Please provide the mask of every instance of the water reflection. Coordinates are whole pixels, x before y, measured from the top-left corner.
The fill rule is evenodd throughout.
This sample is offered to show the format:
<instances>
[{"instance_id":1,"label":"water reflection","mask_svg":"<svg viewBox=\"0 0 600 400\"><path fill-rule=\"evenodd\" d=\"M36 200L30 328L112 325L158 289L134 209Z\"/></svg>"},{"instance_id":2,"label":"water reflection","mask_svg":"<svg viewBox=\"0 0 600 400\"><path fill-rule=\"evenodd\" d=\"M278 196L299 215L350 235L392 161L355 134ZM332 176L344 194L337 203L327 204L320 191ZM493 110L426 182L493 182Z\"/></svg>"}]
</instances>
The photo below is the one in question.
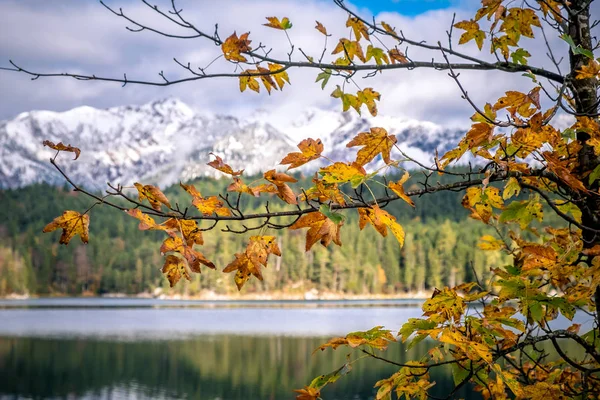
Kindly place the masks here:
<instances>
[{"instance_id":1,"label":"water reflection","mask_svg":"<svg viewBox=\"0 0 600 400\"><path fill-rule=\"evenodd\" d=\"M131 398L135 399L156 398L181 398L217 400L290 399L295 397L291 389L301 387L309 382L310 378L336 369L345 362L345 350L311 353L325 338L262 337L222 335L197 337L193 339L132 342L78 339L6 338L0 339L0 395L6 398ZM372 387L374 382L395 372L395 368L380 361L368 359L356 363L350 375L324 390L323 397L328 400L373 399L375 391ZM394 345L386 352L386 356L399 362L424 354L429 349L430 343L422 343L409 351L401 344ZM448 393L452 386L451 376L437 373L434 377L437 384L432 394ZM459 397L473 398L466 389Z\"/></svg>"}]
</instances>

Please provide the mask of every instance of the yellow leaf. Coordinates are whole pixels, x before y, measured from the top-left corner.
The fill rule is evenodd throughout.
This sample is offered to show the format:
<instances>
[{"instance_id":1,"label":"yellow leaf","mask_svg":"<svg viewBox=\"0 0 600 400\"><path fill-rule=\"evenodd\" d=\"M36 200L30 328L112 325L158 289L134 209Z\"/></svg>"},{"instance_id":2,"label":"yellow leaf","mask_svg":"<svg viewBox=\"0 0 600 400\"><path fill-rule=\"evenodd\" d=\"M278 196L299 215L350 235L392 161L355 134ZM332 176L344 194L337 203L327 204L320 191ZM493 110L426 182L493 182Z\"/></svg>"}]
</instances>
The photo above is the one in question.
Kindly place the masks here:
<instances>
[{"instance_id":1,"label":"yellow leaf","mask_svg":"<svg viewBox=\"0 0 600 400\"><path fill-rule=\"evenodd\" d=\"M225 59L235 62L245 62L248 60L240 53L252 51L250 46L251 40L248 40L249 32L242 34L239 38L235 32L225 40L221 46Z\"/></svg>"},{"instance_id":2,"label":"yellow leaf","mask_svg":"<svg viewBox=\"0 0 600 400\"><path fill-rule=\"evenodd\" d=\"M162 268L161 272L165 274L170 284L171 288L175 286L178 282L182 276L189 281L191 281L191 276L190 272L183 259L173 255L168 255Z\"/></svg>"},{"instance_id":3,"label":"yellow leaf","mask_svg":"<svg viewBox=\"0 0 600 400\"><path fill-rule=\"evenodd\" d=\"M358 179L362 179L367 175L361 165L354 163L348 164L340 162L337 162L319 170L319 174L322 175L323 182L328 184L333 183L339 183L350 182Z\"/></svg>"},{"instance_id":4,"label":"yellow leaf","mask_svg":"<svg viewBox=\"0 0 600 400\"><path fill-rule=\"evenodd\" d=\"M404 189L402 185L408 180L410 175L409 174L407 170L402 177L398 182L392 182L387 186L402 199L406 202L413 207L415 207L415 205L411 198L406 195Z\"/></svg>"},{"instance_id":5,"label":"yellow leaf","mask_svg":"<svg viewBox=\"0 0 600 400\"><path fill-rule=\"evenodd\" d=\"M459 44L463 44L468 42L474 39L480 51L482 49L484 38L485 40L485 33L480 28L478 23L472 20L468 21L462 21L455 24L454 27L456 28L465 30L466 32L462 34L459 40Z\"/></svg>"},{"instance_id":6,"label":"yellow leaf","mask_svg":"<svg viewBox=\"0 0 600 400\"><path fill-rule=\"evenodd\" d=\"M372 116L377 116L377 108L375 100L380 101L380 94L371 88L366 88L357 92L357 97L359 102L366 105L369 111Z\"/></svg>"},{"instance_id":7,"label":"yellow leaf","mask_svg":"<svg viewBox=\"0 0 600 400\"><path fill-rule=\"evenodd\" d=\"M383 128L371 128L369 132L361 132L349 142L346 147L364 146L357 153L356 163L361 166L366 164L373 160L380 153L384 161L387 164L391 163L390 153L397 140L397 138L393 135L388 135L388 132Z\"/></svg>"},{"instance_id":8,"label":"yellow leaf","mask_svg":"<svg viewBox=\"0 0 600 400\"><path fill-rule=\"evenodd\" d=\"M205 198L201 196L200 192L198 192L194 185L188 185L181 183L180 184L181 187L193 197L192 203L204 216L208 216L212 214L215 214L219 216L231 216L231 211L227 208L223 206L223 202L216 197L218 196L212 196Z\"/></svg>"},{"instance_id":9,"label":"yellow leaf","mask_svg":"<svg viewBox=\"0 0 600 400\"><path fill-rule=\"evenodd\" d=\"M361 39L361 36L368 40L369 40L368 28L362 21L355 17L349 16L349 17L346 23L346 27L352 28L355 38L357 41Z\"/></svg>"},{"instance_id":10,"label":"yellow leaf","mask_svg":"<svg viewBox=\"0 0 600 400\"><path fill-rule=\"evenodd\" d=\"M154 210L159 211L161 210L161 204L165 204L168 208L172 208L168 200L164 194L156 187L152 185L143 185L136 182L134 185L138 191L138 196L140 203L145 199L147 199Z\"/></svg>"},{"instance_id":11,"label":"yellow leaf","mask_svg":"<svg viewBox=\"0 0 600 400\"><path fill-rule=\"evenodd\" d=\"M361 46L358 41L351 41L345 38L339 40L337 45L333 50L332 54L336 54L341 53L347 56L351 61L356 57L363 62L365 62L365 57Z\"/></svg>"},{"instance_id":12,"label":"yellow leaf","mask_svg":"<svg viewBox=\"0 0 600 400\"><path fill-rule=\"evenodd\" d=\"M278 17L266 17L266 18L269 22L266 24L262 24L265 26L270 27L275 29L284 30L290 29L292 26L291 21L290 23L289 18L285 17L280 21Z\"/></svg>"},{"instance_id":13,"label":"yellow leaf","mask_svg":"<svg viewBox=\"0 0 600 400\"><path fill-rule=\"evenodd\" d=\"M70 210L66 210L61 216L57 217L50 223L45 226L43 230L44 233L51 232L59 228L63 229L59 243L67 245L75 235L80 235L81 241L87 244L89 240L89 215Z\"/></svg>"},{"instance_id":14,"label":"yellow leaf","mask_svg":"<svg viewBox=\"0 0 600 400\"><path fill-rule=\"evenodd\" d=\"M240 74L239 79L240 91L243 92L248 88L258 93L260 92L260 86L254 74L256 74L260 71L256 70L246 70Z\"/></svg>"},{"instance_id":15,"label":"yellow leaf","mask_svg":"<svg viewBox=\"0 0 600 400\"><path fill-rule=\"evenodd\" d=\"M224 162L221 157L213 153L209 153L209 154L214 156L215 158L216 159L206 164L220 171L233 176L238 176L242 174L244 170L243 169L238 171L233 171L232 167L225 163Z\"/></svg>"},{"instance_id":16,"label":"yellow leaf","mask_svg":"<svg viewBox=\"0 0 600 400\"><path fill-rule=\"evenodd\" d=\"M275 81L280 90L283 88L286 82L290 84L288 73L285 71L285 67L281 65L272 63L268 63L269 70L272 74L271 75Z\"/></svg>"},{"instance_id":17,"label":"yellow leaf","mask_svg":"<svg viewBox=\"0 0 600 400\"><path fill-rule=\"evenodd\" d=\"M288 229L296 230L294 229L309 228L306 235L306 241L305 250L309 251L312 246L319 241L326 248L332 241L339 246L341 246L340 228L344 223L336 224L320 212L313 212L302 216Z\"/></svg>"},{"instance_id":18,"label":"yellow leaf","mask_svg":"<svg viewBox=\"0 0 600 400\"><path fill-rule=\"evenodd\" d=\"M126 212L130 215L140 221L138 228L141 230L165 230L168 228L163 225L157 224L153 218L148 215L143 213L140 209L131 209Z\"/></svg>"},{"instance_id":19,"label":"yellow leaf","mask_svg":"<svg viewBox=\"0 0 600 400\"><path fill-rule=\"evenodd\" d=\"M370 223L383 237L387 237L387 228L389 228L396 238L401 246L403 246L405 234L401 225L396 222L396 218L384 210L380 209L378 205L375 205L370 208L358 208L359 218L359 226L360 230L364 229L367 223Z\"/></svg>"},{"instance_id":20,"label":"yellow leaf","mask_svg":"<svg viewBox=\"0 0 600 400\"><path fill-rule=\"evenodd\" d=\"M521 189L519 183L516 178L512 177L511 176L507 182L504 189L503 194L502 196L504 200L506 200L510 198L519 194Z\"/></svg>"},{"instance_id":21,"label":"yellow leaf","mask_svg":"<svg viewBox=\"0 0 600 400\"><path fill-rule=\"evenodd\" d=\"M43 145L51 148L58 151L63 151L72 152L76 155L75 156L74 160L77 160L80 155L80 149L76 147L70 145L65 145L61 142L55 144L52 142L48 140L44 140Z\"/></svg>"}]
</instances>

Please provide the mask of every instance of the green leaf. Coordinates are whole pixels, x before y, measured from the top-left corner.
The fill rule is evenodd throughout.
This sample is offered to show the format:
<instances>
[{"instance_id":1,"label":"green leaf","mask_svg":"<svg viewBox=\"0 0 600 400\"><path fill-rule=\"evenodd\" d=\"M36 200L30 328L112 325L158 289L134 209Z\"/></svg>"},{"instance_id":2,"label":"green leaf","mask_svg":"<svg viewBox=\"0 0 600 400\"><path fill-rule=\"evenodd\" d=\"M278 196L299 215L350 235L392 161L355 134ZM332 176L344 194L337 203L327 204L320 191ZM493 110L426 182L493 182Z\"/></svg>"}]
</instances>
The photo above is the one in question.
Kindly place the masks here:
<instances>
[{"instance_id":1,"label":"green leaf","mask_svg":"<svg viewBox=\"0 0 600 400\"><path fill-rule=\"evenodd\" d=\"M589 176L589 182L590 186L594 182L599 178L600 178L600 165L598 165L592 172Z\"/></svg>"},{"instance_id":2,"label":"green leaf","mask_svg":"<svg viewBox=\"0 0 600 400\"><path fill-rule=\"evenodd\" d=\"M415 331L426 330L432 329L436 326L435 322L423 319L417 318L410 318L407 322L403 324L398 334L402 337L403 342L407 340Z\"/></svg>"},{"instance_id":3,"label":"green leaf","mask_svg":"<svg viewBox=\"0 0 600 400\"><path fill-rule=\"evenodd\" d=\"M324 89L328 82L331 76L331 70L329 69L325 69L325 70L317 75L317 78L315 82L323 81L321 83L321 88Z\"/></svg>"},{"instance_id":4,"label":"green leaf","mask_svg":"<svg viewBox=\"0 0 600 400\"><path fill-rule=\"evenodd\" d=\"M542 206L537 196L529 200L523 201L514 201L507 206L501 214L499 220L501 223L510 222L518 222L521 229L526 229L529 224L535 219L541 221L543 218Z\"/></svg>"},{"instance_id":5,"label":"green leaf","mask_svg":"<svg viewBox=\"0 0 600 400\"><path fill-rule=\"evenodd\" d=\"M582 48L580 45L576 46L573 40L569 35L565 33L559 37L569 44L570 47L573 54L578 54L583 55L592 60L594 59L594 57L593 53L589 50Z\"/></svg>"},{"instance_id":6,"label":"green leaf","mask_svg":"<svg viewBox=\"0 0 600 400\"><path fill-rule=\"evenodd\" d=\"M319 390L328 384L336 382L339 378L343 376L348 374L352 369L352 365L348 362L338 369L328 374L321 375L317 377L311 382L310 387L315 388Z\"/></svg>"},{"instance_id":7,"label":"green leaf","mask_svg":"<svg viewBox=\"0 0 600 400\"><path fill-rule=\"evenodd\" d=\"M320 212L336 224L339 224L345 220L345 216L339 213L333 212L328 204L322 204L319 209L319 213Z\"/></svg>"},{"instance_id":8,"label":"green leaf","mask_svg":"<svg viewBox=\"0 0 600 400\"><path fill-rule=\"evenodd\" d=\"M453 379L455 386L460 384L466 379L469 374L469 370L460 366L458 363L454 363L456 364L452 364L452 373Z\"/></svg>"},{"instance_id":9,"label":"green leaf","mask_svg":"<svg viewBox=\"0 0 600 400\"><path fill-rule=\"evenodd\" d=\"M535 75L531 72L529 71L527 72L522 74L522 76L530 78L534 83L537 83L537 79Z\"/></svg>"},{"instance_id":10,"label":"green leaf","mask_svg":"<svg viewBox=\"0 0 600 400\"><path fill-rule=\"evenodd\" d=\"M561 132L561 137L564 139L568 139L575 140L576 136L576 134L575 130L568 128Z\"/></svg>"},{"instance_id":11,"label":"green leaf","mask_svg":"<svg viewBox=\"0 0 600 400\"><path fill-rule=\"evenodd\" d=\"M527 65L527 61L526 57L530 57L531 55L529 52L521 48L520 48L511 54L511 57L513 61L513 63L518 64Z\"/></svg>"}]
</instances>

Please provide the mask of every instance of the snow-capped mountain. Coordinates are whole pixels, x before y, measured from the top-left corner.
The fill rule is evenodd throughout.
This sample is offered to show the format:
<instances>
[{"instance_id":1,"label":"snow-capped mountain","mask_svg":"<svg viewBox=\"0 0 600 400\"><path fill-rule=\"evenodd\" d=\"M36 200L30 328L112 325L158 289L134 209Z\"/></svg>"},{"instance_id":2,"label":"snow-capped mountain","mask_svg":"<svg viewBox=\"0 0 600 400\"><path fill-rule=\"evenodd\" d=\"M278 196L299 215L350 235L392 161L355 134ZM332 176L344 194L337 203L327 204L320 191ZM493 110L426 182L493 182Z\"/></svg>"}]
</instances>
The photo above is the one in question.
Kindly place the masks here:
<instances>
[{"instance_id":1,"label":"snow-capped mountain","mask_svg":"<svg viewBox=\"0 0 600 400\"><path fill-rule=\"evenodd\" d=\"M460 139L462 131L445 129L432 123L388 117L362 118L354 114L313 109L307 111L291 124L276 125L268 115L262 114L243 120L228 116L197 113L178 99L167 99L138 106L128 106L100 109L84 106L64 112L33 111L20 114L14 119L0 122L0 188L16 188L39 182L63 184L64 180L48 161L56 152L41 145L43 140L48 140L72 145L81 148L81 157L73 162L69 153L59 155L59 164L74 181L91 188L104 188L106 183L129 185L136 181L163 186L204 176L221 176L219 172L207 166L211 152L220 156L234 168L244 168L249 175L275 167L287 153L297 150L295 146L301 139L308 137L321 138L325 145L325 154L337 160L352 157L344 146L353 136L374 126L383 127L398 137L399 146L420 161L429 162L436 148L441 152L445 151Z\"/></svg>"}]
</instances>

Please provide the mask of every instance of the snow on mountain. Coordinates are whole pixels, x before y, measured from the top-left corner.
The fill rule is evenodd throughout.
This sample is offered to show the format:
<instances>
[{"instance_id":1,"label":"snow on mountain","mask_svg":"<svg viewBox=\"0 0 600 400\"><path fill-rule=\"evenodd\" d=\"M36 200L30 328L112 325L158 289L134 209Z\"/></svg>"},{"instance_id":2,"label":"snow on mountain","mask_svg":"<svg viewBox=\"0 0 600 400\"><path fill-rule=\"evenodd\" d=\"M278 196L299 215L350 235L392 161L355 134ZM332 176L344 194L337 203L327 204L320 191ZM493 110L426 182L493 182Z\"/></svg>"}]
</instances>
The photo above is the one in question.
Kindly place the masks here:
<instances>
[{"instance_id":1,"label":"snow on mountain","mask_svg":"<svg viewBox=\"0 0 600 400\"><path fill-rule=\"evenodd\" d=\"M137 106L128 106L100 109L84 106L64 112L34 111L23 113L11 120L0 122L0 188L16 188L39 182L63 184L64 180L48 161L56 152L41 145L43 140L71 144L81 149L81 156L76 162L70 161L71 154L61 154L58 159L61 166L74 181L91 188L104 188L106 183L129 185L136 181L163 186L204 176L221 176L219 172L207 166L211 152L219 155L234 168L244 168L250 175L276 166L286 153L297 150L295 146L300 140L310 137L323 139L327 156L338 160L352 157L344 146L353 136L374 126L381 126L398 137L399 146L419 161L430 163L436 147L441 154L458 141L463 133L427 122L389 117L363 117L350 113L311 109L302 114L291 124L277 125L264 112L243 120L228 116L198 113L179 100L173 98Z\"/></svg>"}]
</instances>

